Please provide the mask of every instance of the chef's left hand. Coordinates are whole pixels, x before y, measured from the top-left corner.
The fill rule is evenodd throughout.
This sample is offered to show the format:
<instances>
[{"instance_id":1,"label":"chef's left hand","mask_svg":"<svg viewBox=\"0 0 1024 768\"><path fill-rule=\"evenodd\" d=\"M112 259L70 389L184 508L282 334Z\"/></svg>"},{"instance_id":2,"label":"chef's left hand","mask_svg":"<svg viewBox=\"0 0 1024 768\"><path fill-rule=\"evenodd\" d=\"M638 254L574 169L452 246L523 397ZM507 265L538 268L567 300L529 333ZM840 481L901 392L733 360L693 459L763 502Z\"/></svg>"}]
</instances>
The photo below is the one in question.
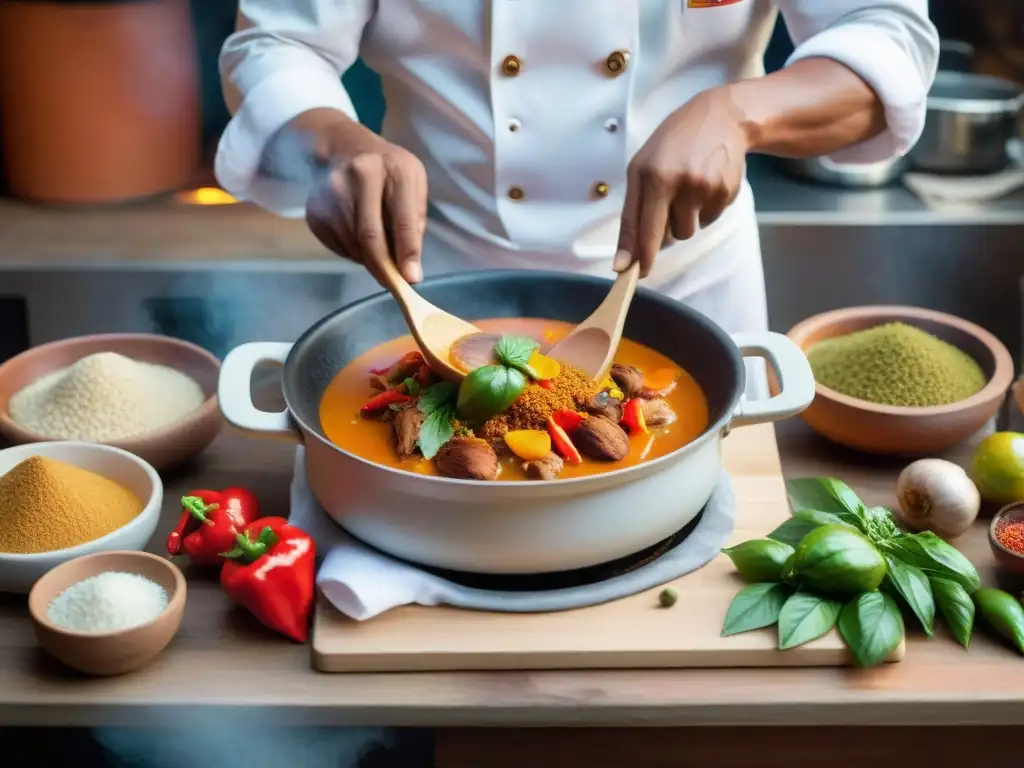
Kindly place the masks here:
<instances>
[{"instance_id":1,"label":"chef's left hand","mask_svg":"<svg viewBox=\"0 0 1024 768\"><path fill-rule=\"evenodd\" d=\"M704 91L667 118L635 155L628 169L626 195L614 270L621 273L635 261L640 261L640 277L648 276L658 252L668 242L687 239L716 220L737 196L744 177L745 159L750 143L744 124L744 115L732 100L726 87Z\"/></svg>"}]
</instances>

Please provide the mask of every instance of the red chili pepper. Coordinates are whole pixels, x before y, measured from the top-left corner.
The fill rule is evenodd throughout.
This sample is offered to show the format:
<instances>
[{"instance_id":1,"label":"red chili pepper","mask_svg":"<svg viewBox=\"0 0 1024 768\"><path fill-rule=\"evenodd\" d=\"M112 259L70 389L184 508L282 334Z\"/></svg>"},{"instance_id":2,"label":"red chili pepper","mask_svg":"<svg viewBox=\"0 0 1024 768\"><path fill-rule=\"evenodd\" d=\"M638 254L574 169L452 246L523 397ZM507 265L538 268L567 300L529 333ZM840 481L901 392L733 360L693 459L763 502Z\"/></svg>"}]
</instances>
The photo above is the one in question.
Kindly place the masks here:
<instances>
[{"instance_id":1,"label":"red chili pepper","mask_svg":"<svg viewBox=\"0 0 1024 768\"><path fill-rule=\"evenodd\" d=\"M248 610L264 625L298 642L305 642L308 636L310 615L315 589L315 544L308 534L279 517L268 517L250 523L242 533L237 534L234 549L221 555L226 558L219 581L228 596Z\"/></svg>"},{"instance_id":2,"label":"red chili pepper","mask_svg":"<svg viewBox=\"0 0 1024 768\"><path fill-rule=\"evenodd\" d=\"M393 404L408 402L415 398L396 390L387 390L370 398L360 409L361 413L375 413L383 410Z\"/></svg>"},{"instance_id":3,"label":"red chili pepper","mask_svg":"<svg viewBox=\"0 0 1024 768\"><path fill-rule=\"evenodd\" d=\"M425 388L431 386L433 379L433 373L427 364L423 363L417 372L415 378L421 387Z\"/></svg>"},{"instance_id":4,"label":"red chili pepper","mask_svg":"<svg viewBox=\"0 0 1024 768\"><path fill-rule=\"evenodd\" d=\"M623 408L623 414L621 422L632 433L650 434L650 431L646 424L642 409L642 400L635 398L626 402Z\"/></svg>"},{"instance_id":5,"label":"red chili pepper","mask_svg":"<svg viewBox=\"0 0 1024 768\"><path fill-rule=\"evenodd\" d=\"M203 490L193 490L181 499L182 513L175 529L168 537L166 546L169 556L186 554L193 563L200 565L219 565L222 561L220 554L234 546L236 533L260 517L258 501L252 493L245 489L231 486L221 491Z\"/></svg>"},{"instance_id":6,"label":"red chili pepper","mask_svg":"<svg viewBox=\"0 0 1024 768\"><path fill-rule=\"evenodd\" d=\"M552 380L546 380L542 379L535 382L535 383L542 388L548 390L552 389Z\"/></svg>"},{"instance_id":7,"label":"red chili pepper","mask_svg":"<svg viewBox=\"0 0 1024 768\"><path fill-rule=\"evenodd\" d=\"M567 464L579 464L583 461L580 453L574 445L564 429L558 424L554 414L548 417L547 426L547 430L551 439L552 445L556 453L562 457Z\"/></svg>"},{"instance_id":8,"label":"red chili pepper","mask_svg":"<svg viewBox=\"0 0 1024 768\"><path fill-rule=\"evenodd\" d=\"M553 412L551 417L556 425L558 426L568 434L576 430L586 417L586 415L572 410L558 410Z\"/></svg>"}]
</instances>

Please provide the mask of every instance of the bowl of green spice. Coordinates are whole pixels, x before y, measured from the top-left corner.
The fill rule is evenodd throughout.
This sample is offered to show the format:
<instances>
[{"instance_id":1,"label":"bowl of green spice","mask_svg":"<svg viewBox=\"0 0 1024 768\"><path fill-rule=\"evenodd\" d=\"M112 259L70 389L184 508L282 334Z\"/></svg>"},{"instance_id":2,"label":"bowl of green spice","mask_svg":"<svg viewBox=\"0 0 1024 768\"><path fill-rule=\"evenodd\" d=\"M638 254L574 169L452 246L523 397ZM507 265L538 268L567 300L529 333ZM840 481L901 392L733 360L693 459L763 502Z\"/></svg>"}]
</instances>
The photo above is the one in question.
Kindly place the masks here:
<instances>
[{"instance_id":1,"label":"bowl of green spice","mask_svg":"<svg viewBox=\"0 0 1024 768\"><path fill-rule=\"evenodd\" d=\"M1013 380L1013 361L1007 349L995 336L979 326L952 315L916 307L874 306L839 309L808 318L791 329L788 335L806 353L816 380L816 398L801 416L818 434L847 447L868 453L913 456L939 453L975 434L997 413Z\"/></svg>"}]
</instances>

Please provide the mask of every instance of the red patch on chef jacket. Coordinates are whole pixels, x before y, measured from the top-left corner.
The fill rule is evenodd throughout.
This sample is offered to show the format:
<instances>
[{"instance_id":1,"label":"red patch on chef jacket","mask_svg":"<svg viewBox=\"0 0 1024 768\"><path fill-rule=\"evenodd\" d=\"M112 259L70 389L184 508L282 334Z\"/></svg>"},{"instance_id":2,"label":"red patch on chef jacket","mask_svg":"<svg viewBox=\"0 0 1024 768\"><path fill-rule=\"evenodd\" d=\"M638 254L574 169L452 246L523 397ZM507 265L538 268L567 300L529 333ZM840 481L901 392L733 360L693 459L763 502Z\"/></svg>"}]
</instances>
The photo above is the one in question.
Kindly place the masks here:
<instances>
[{"instance_id":1,"label":"red patch on chef jacket","mask_svg":"<svg viewBox=\"0 0 1024 768\"><path fill-rule=\"evenodd\" d=\"M687 7L693 9L723 7L741 2L744 0L688 0Z\"/></svg>"}]
</instances>

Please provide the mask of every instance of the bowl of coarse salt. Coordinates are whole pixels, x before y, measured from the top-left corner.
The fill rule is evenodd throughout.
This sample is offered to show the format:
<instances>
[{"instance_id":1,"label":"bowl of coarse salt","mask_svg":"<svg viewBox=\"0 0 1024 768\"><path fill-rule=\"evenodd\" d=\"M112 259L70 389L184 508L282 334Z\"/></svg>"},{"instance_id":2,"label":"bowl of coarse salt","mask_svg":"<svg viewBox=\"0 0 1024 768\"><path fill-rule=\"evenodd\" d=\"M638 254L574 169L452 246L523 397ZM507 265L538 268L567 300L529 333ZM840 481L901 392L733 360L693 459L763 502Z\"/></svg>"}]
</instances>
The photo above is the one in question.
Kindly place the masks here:
<instances>
[{"instance_id":1,"label":"bowl of coarse salt","mask_svg":"<svg viewBox=\"0 0 1024 768\"><path fill-rule=\"evenodd\" d=\"M68 338L29 349L0 365L0 436L14 444L59 440L81 441L116 446L141 457L159 470L166 470L189 460L209 446L223 425L216 397L220 363L214 355L189 342L155 334L106 334Z\"/></svg>"},{"instance_id":2,"label":"bowl of coarse salt","mask_svg":"<svg viewBox=\"0 0 1024 768\"><path fill-rule=\"evenodd\" d=\"M127 673L147 665L167 647L179 629L187 596L186 582L180 569L168 560L146 552L112 551L93 554L71 560L49 572L36 583L29 595L29 609L40 647L68 666L84 674L109 676Z\"/></svg>"},{"instance_id":3,"label":"bowl of coarse salt","mask_svg":"<svg viewBox=\"0 0 1024 768\"><path fill-rule=\"evenodd\" d=\"M163 498L163 483L155 469L136 455L111 446L68 441L23 444L0 451L0 592L27 594L38 579L61 564L84 555L115 550L144 550L151 539L159 522Z\"/></svg>"}]
</instances>

